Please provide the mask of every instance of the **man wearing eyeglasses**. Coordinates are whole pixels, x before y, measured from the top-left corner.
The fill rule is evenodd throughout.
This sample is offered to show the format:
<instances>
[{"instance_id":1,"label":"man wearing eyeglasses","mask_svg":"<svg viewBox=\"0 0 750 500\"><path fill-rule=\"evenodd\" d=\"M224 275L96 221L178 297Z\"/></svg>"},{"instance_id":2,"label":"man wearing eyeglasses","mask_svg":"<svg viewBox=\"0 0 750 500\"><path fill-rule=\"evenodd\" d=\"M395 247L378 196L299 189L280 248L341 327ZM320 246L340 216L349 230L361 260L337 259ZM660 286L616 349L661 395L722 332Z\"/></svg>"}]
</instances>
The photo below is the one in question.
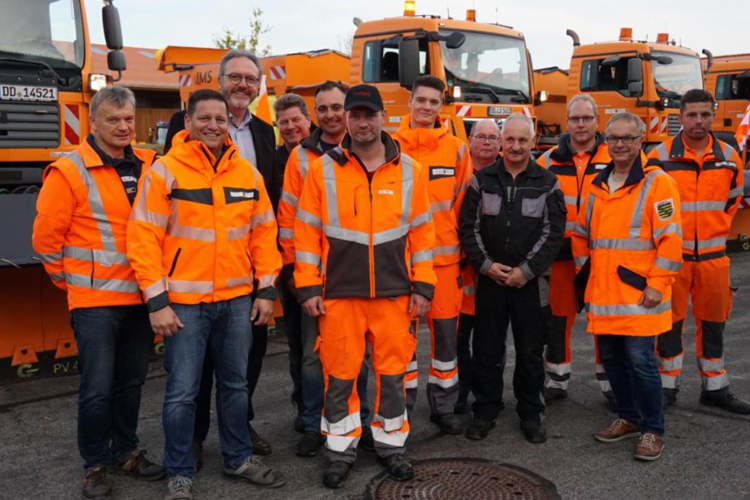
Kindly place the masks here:
<instances>
[{"instance_id":1,"label":"man wearing eyeglasses","mask_svg":"<svg viewBox=\"0 0 750 500\"><path fill-rule=\"evenodd\" d=\"M232 49L222 58L219 68L219 81L220 91L229 104L229 134L232 141L239 149L241 158L249 161L261 174L269 197L275 211L281 194L281 177L276 173L274 164L275 134L272 126L251 113L247 108L258 96L262 71L260 60L249 50ZM252 444L253 453L259 455L269 455L273 452L270 443L260 437L250 423L254 418L252 397L260 375L262 364L267 348L268 333L266 325L258 325L253 330L253 340L249 356L247 377L249 394L248 409L248 422ZM196 400L196 419L193 449L198 469L202 467L202 445L208 434L210 419L211 394L213 382L213 361L210 356L206 356L202 378L200 391Z\"/></svg>"},{"instance_id":2,"label":"man wearing eyeglasses","mask_svg":"<svg viewBox=\"0 0 750 500\"><path fill-rule=\"evenodd\" d=\"M567 214L565 237L563 246L551 267L550 282L550 297L551 319L548 323L548 342L545 353L545 369L548 376L545 386L545 398L547 402L565 399L571 374L571 335L577 312L574 285L575 272L571 248L572 231L582 202L588 195L591 182L596 176L611 160L603 135L597 131L598 125L597 105L594 99L586 94L578 94L570 100L567 107L567 121L568 131L561 135L558 146L546 152L538 161L539 165L547 168L558 177L565 199ZM598 348L595 342L596 358L596 374L601 390L614 410L614 396L599 359Z\"/></svg>"},{"instance_id":3,"label":"man wearing eyeglasses","mask_svg":"<svg viewBox=\"0 0 750 500\"><path fill-rule=\"evenodd\" d=\"M399 129L394 135L404 153L415 159L429 170L430 209L435 223L436 237L434 252L434 265L438 280L433 301L427 319L432 343L427 395L431 410L430 420L445 434L455 435L463 432L461 421L453 414L459 393L458 378L457 345L458 323L462 297L460 274L461 251L458 234L458 220L461 203L473 173L470 155L464 143L450 133L448 125L440 116L445 84L433 75L422 75L415 80L409 102L410 113L403 117ZM406 387L411 391L409 395L410 411L416 397L417 377L417 362L415 357L406 375Z\"/></svg>"},{"instance_id":4,"label":"man wearing eyeglasses","mask_svg":"<svg viewBox=\"0 0 750 500\"><path fill-rule=\"evenodd\" d=\"M664 419L662 400L662 385L655 353L656 338L672 328L671 287L682 264L681 212L677 184L657 166L644 166L645 160L641 148L645 125L639 117L629 113L618 113L611 118L606 127L608 147L612 160L592 181L589 194L582 202L572 236L572 247L576 269L589 268L589 276L585 294L587 330L597 337L602 361L616 400L619 417L607 428L593 435L598 442L610 443L629 438L640 437L633 458L652 462L661 456L663 447Z\"/></svg>"}]
</instances>

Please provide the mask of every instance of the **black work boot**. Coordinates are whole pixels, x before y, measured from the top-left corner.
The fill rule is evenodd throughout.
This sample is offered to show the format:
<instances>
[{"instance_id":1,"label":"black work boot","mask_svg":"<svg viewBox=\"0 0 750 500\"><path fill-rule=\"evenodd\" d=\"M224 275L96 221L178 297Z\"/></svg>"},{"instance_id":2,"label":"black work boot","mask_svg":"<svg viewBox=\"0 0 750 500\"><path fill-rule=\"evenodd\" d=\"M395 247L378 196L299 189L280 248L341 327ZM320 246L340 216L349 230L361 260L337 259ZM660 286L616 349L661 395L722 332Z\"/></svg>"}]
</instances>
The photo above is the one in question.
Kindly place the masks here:
<instances>
[{"instance_id":1,"label":"black work boot","mask_svg":"<svg viewBox=\"0 0 750 500\"><path fill-rule=\"evenodd\" d=\"M323 481L324 486L331 489L338 489L342 487L347 479L352 466L353 465L343 461L332 461L324 472Z\"/></svg>"},{"instance_id":2,"label":"black work boot","mask_svg":"<svg viewBox=\"0 0 750 500\"><path fill-rule=\"evenodd\" d=\"M616 399L612 390L610 390L602 393L605 396L607 405L609 410L612 412L617 413L618 409L617 408L617 404Z\"/></svg>"},{"instance_id":3,"label":"black work boot","mask_svg":"<svg viewBox=\"0 0 750 500\"><path fill-rule=\"evenodd\" d=\"M145 458L146 450L135 450L122 458L112 470L118 474L129 475L138 479L149 481L155 481L160 480L166 477L166 469L161 465L156 464Z\"/></svg>"},{"instance_id":4,"label":"black work boot","mask_svg":"<svg viewBox=\"0 0 750 500\"><path fill-rule=\"evenodd\" d=\"M326 441L326 437L319 431L306 431L296 445L296 454L301 457L312 457L316 456L319 450Z\"/></svg>"},{"instance_id":5,"label":"black work boot","mask_svg":"<svg viewBox=\"0 0 750 500\"><path fill-rule=\"evenodd\" d=\"M496 426L496 421L489 421L473 418L471 422L467 428L466 433L466 438L473 440L482 440L486 438L491 430Z\"/></svg>"},{"instance_id":6,"label":"black work boot","mask_svg":"<svg viewBox=\"0 0 750 500\"><path fill-rule=\"evenodd\" d=\"M438 425L442 434L453 435L460 435L463 431L463 425L456 415L451 413L441 414L432 413L430 416L430 421Z\"/></svg>"},{"instance_id":7,"label":"black work boot","mask_svg":"<svg viewBox=\"0 0 750 500\"><path fill-rule=\"evenodd\" d=\"M83 497L90 500L105 498L110 496L112 488L112 484L105 469L102 467L97 467L87 472L84 477L82 492Z\"/></svg>"},{"instance_id":8,"label":"black work boot","mask_svg":"<svg viewBox=\"0 0 750 500\"><path fill-rule=\"evenodd\" d=\"M716 391L702 391L700 396L699 403L703 405L717 407L732 413L744 415L750 415L750 403L740 399L737 397L727 389Z\"/></svg>"},{"instance_id":9,"label":"black work boot","mask_svg":"<svg viewBox=\"0 0 750 500\"><path fill-rule=\"evenodd\" d=\"M663 391L664 407L670 406L676 404L677 400L678 389L664 388Z\"/></svg>"},{"instance_id":10,"label":"black work boot","mask_svg":"<svg viewBox=\"0 0 750 500\"><path fill-rule=\"evenodd\" d=\"M569 396L568 395L567 390L553 387L544 387L544 397L546 402L548 403L565 399Z\"/></svg>"},{"instance_id":11,"label":"black work boot","mask_svg":"<svg viewBox=\"0 0 750 500\"><path fill-rule=\"evenodd\" d=\"M541 423L533 420L525 420L521 422L521 428L527 441L531 443L538 444L545 443L547 440L546 432L542 426Z\"/></svg>"},{"instance_id":12,"label":"black work boot","mask_svg":"<svg viewBox=\"0 0 750 500\"><path fill-rule=\"evenodd\" d=\"M373 452L375 451L374 437L373 436L372 431L369 425L362 425L362 433L357 447L366 451Z\"/></svg>"},{"instance_id":13,"label":"black work boot","mask_svg":"<svg viewBox=\"0 0 750 500\"><path fill-rule=\"evenodd\" d=\"M392 478L398 481L407 481L415 477L414 468L406 457L402 454L397 453L386 457L378 456L377 460L379 464L385 467Z\"/></svg>"}]
</instances>

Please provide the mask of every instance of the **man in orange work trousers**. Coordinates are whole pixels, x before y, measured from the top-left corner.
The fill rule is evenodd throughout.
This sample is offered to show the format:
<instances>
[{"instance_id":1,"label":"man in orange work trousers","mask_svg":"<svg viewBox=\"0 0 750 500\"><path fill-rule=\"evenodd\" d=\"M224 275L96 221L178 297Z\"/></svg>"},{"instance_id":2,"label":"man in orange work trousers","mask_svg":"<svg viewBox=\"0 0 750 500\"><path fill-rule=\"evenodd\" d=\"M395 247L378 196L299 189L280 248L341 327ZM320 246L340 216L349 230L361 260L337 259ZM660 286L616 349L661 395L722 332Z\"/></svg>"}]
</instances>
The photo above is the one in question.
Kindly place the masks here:
<instances>
[{"instance_id":1,"label":"man in orange work trousers","mask_svg":"<svg viewBox=\"0 0 750 500\"><path fill-rule=\"evenodd\" d=\"M130 147L135 128L135 98L131 90L122 87L106 87L95 94L90 104L90 124L92 132L73 153L55 162L47 168L38 200L32 242L54 284L67 292L72 325L79 352L80 384L78 418L78 443L85 469L82 496L88 500L110 497L112 485L107 473L107 467L147 480L163 479L165 469L148 461L138 446L137 428L142 386L145 381L154 335L148 321L148 313L126 254L126 226L136 194L138 178L151 164L155 155L150 151Z\"/></svg>"},{"instance_id":2,"label":"man in orange work trousers","mask_svg":"<svg viewBox=\"0 0 750 500\"><path fill-rule=\"evenodd\" d=\"M331 463L323 475L325 487L338 488L343 485L356 458L356 448L362 432L356 380L360 372L368 340L372 348L372 364L376 379L376 397L371 428L379 461L396 481L414 478L413 467L404 455L409 426L406 407L405 382L406 369L415 352L416 332L410 330L411 319L427 313L437 280L432 265L435 236L429 205L427 172L415 161L400 152L396 143L382 131L385 115L381 97L375 86L359 85L350 89L344 100L348 132L340 145L313 162L308 173L297 208L294 230L295 268L294 277L298 298L307 316L320 318L319 352L324 374L326 392L321 427L327 438L326 445Z\"/></svg>"},{"instance_id":3,"label":"man in orange work trousers","mask_svg":"<svg viewBox=\"0 0 750 500\"><path fill-rule=\"evenodd\" d=\"M731 310L732 294L730 287L730 261L726 254L726 241L743 192L743 175L742 164L738 154L731 146L715 138L710 131L715 117L714 100L710 93L700 89L692 89L681 98L679 119L683 130L653 150L649 156L649 165L657 165L676 180L679 191L682 211L683 255L684 263L673 285L672 318L672 330L658 338L657 349L665 401L668 405L676 403L683 361L682 331L687 312L688 296L692 297L693 314L696 325L696 351L702 382L700 404L718 407L730 412L745 415L750 414L750 404L736 397L729 389L729 380L724 364L723 331Z\"/></svg>"},{"instance_id":4,"label":"man in orange work trousers","mask_svg":"<svg viewBox=\"0 0 750 500\"><path fill-rule=\"evenodd\" d=\"M565 399L572 370L571 335L577 312L574 284L575 273L571 245L573 229L580 207L588 195L592 180L612 161L603 134L597 131L599 122L596 101L586 93L572 97L567 106L567 117L568 131L560 136L558 145L544 154L538 161L539 165L547 168L558 177L565 199L567 217L564 244L551 266L550 283L550 296L551 318L547 345L545 351L545 368L548 378L545 384L545 398L547 402ZM614 396L599 357L598 343L595 338L596 375L599 385L611 408L615 409Z\"/></svg>"},{"instance_id":5,"label":"man in orange work trousers","mask_svg":"<svg viewBox=\"0 0 750 500\"><path fill-rule=\"evenodd\" d=\"M425 166L429 174L430 208L435 222L436 240L434 254L435 273L438 279L432 304L427 319L432 345L427 393L431 411L430 420L438 425L442 433L454 435L462 433L462 423L453 413L459 395L457 349L458 322L462 299L460 272L461 251L458 234L458 219L461 203L473 173L468 149L462 141L449 133L448 125L439 117L445 85L438 77L424 74L415 80L409 102L410 113L402 117L400 127L394 136L404 152ZM414 391L410 396L410 409L414 404L416 397L417 375L416 357L413 359L408 376L408 387Z\"/></svg>"}]
</instances>

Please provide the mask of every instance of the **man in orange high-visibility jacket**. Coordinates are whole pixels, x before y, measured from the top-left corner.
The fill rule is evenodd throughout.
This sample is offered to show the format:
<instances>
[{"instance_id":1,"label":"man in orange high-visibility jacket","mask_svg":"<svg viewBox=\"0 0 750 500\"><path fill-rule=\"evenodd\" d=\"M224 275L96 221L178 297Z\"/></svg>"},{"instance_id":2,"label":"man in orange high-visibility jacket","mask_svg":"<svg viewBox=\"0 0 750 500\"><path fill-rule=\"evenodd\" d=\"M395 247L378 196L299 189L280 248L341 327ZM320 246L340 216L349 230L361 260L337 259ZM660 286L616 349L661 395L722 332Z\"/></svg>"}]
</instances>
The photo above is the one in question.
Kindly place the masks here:
<instances>
[{"instance_id":1,"label":"man in orange high-visibility jacket","mask_svg":"<svg viewBox=\"0 0 750 500\"><path fill-rule=\"evenodd\" d=\"M574 287L575 271L571 248L572 231L582 202L587 198L591 182L611 160L603 134L597 132L598 124L597 105L589 94L581 94L573 97L567 105L568 132L561 135L558 145L541 156L538 161L539 165L547 168L558 177L565 199L567 214L565 238L563 247L551 267L550 282L550 304L552 316L545 355L545 366L548 378L545 384L545 400L549 402L566 398L571 372L571 335L577 312ZM596 376L602 391L610 404L614 406L614 397L599 358L598 347L595 341L596 363Z\"/></svg>"},{"instance_id":2,"label":"man in orange high-visibility jacket","mask_svg":"<svg viewBox=\"0 0 750 500\"><path fill-rule=\"evenodd\" d=\"M327 438L326 444L331 462L323 477L325 487L338 488L343 485L356 458L356 447L361 435L359 397L355 383L364 360L367 340L371 343L373 370L376 376L376 397L371 427L379 460L395 480L408 480L414 476L414 469L404 455L409 428L404 385L406 370L416 348L416 332L409 331L412 317L427 313L437 279L431 265L435 236L429 205L427 172L415 161L400 152L397 145L382 129L385 117L382 100L376 87L359 84L348 91L345 102L348 133L340 145L314 162L308 173L297 210L294 231L296 293L307 315L320 318L319 351L324 373L326 393L321 427Z\"/></svg>"},{"instance_id":3,"label":"man in orange high-visibility jacket","mask_svg":"<svg viewBox=\"0 0 750 500\"><path fill-rule=\"evenodd\" d=\"M261 175L249 162L241 157L237 146L228 139L228 104L220 93L201 89L190 96L184 131L177 134L169 154L160 159L141 180L140 189L128 227L128 255L147 302L154 331L164 336L164 365L168 373L164 404L165 464L169 477L167 498L192 498L192 478L197 467L191 449L195 423L196 404L206 352L210 352L216 368L218 416L225 476L268 487L284 485L284 476L261 463L253 453L248 422L248 359L252 337L251 320L255 325L266 324L272 313L276 292L274 284L281 268L281 258L276 246L277 228L273 210ZM251 303L254 279L258 282L257 298Z\"/></svg>"},{"instance_id":4,"label":"man in orange high-visibility jacket","mask_svg":"<svg viewBox=\"0 0 750 500\"><path fill-rule=\"evenodd\" d=\"M458 325L457 354L459 381L459 393L457 401L454 407L454 413L461 414L468 412L469 408L467 401L471 388L471 377L472 371L470 342L475 320L475 310L476 274L472 266L467 262L463 262L461 270L462 298ZM500 138L500 130L496 121L490 118L479 120L473 124L469 138L469 147L474 173L492 164L501 158L499 153L501 145Z\"/></svg>"},{"instance_id":5,"label":"man in orange high-visibility jacket","mask_svg":"<svg viewBox=\"0 0 750 500\"><path fill-rule=\"evenodd\" d=\"M164 477L164 469L148 461L138 449L137 427L142 387L147 373L149 358L154 336L135 276L126 255L126 227L136 193L138 179L153 162L154 152L130 147L135 126L135 97L129 89L122 87L106 87L95 94L90 104L90 123L92 132L72 154L58 160L47 168L38 201L32 242L54 284L67 292L73 327L79 353L80 384L78 418L78 442L86 473L83 485L83 497L101 498L110 496L111 486L106 469L114 460L122 470L135 476L154 480Z\"/></svg>"},{"instance_id":6,"label":"man in orange high-visibility jacket","mask_svg":"<svg viewBox=\"0 0 750 500\"><path fill-rule=\"evenodd\" d=\"M282 250L283 266L281 276L284 312L290 351L290 373L298 385L301 398L297 408L304 434L297 443L296 452L299 457L314 457L325 441L325 436L321 434L321 422L324 394L324 382L321 362L315 344L319 335L318 319L304 314L295 296L293 273L295 259L293 230L298 202L306 176L312 163L326 152L338 146L346 133L344 104L346 89L340 82L327 81L320 85L315 92L315 111L319 128L292 150L285 168L283 188L278 212L279 240ZM361 396L360 418L362 422L366 422L370 412L366 396L368 373L366 362L358 381L358 392ZM374 451L370 428L365 426L359 446Z\"/></svg>"},{"instance_id":7,"label":"man in orange high-visibility jacket","mask_svg":"<svg viewBox=\"0 0 750 500\"><path fill-rule=\"evenodd\" d=\"M731 146L715 138L710 131L714 118L714 100L710 93L700 89L692 89L682 96L679 116L682 131L653 150L649 156L649 165L658 165L678 183L682 210L683 252L684 263L673 287L672 316L672 330L658 339L657 348L665 399L668 405L676 402L683 359L682 329L687 313L688 296L692 297L692 309L696 324L696 352L702 381L701 404L718 407L733 413L750 414L750 404L737 398L729 389L728 375L724 367L723 330L731 309L730 262L726 254L726 241L743 192L743 171L739 155Z\"/></svg>"},{"instance_id":8,"label":"man in orange high-visibility jacket","mask_svg":"<svg viewBox=\"0 0 750 500\"><path fill-rule=\"evenodd\" d=\"M661 380L654 352L656 337L671 328L671 286L682 264L679 192L673 180L657 167L643 167L643 156L640 149L645 126L640 118L630 113L618 113L611 118L606 127L607 141L612 161L592 182L589 195L582 205L574 230L572 242L576 268L590 268L585 294L588 323L587 330L597 336L602 361L616 400L619 417L610 427L593 435L598 441L607 443L641 435L635 453L635 459L650 461L660 458L663 446L664 420Z\"/></svg>"},{"instance_id":9,"label":"man in orange high-visibility jacket","mask_svg":"<svg viewBox=\"0 0 750 500\"><path fill-rule=\"evenodd\" d=\"M430 420L438 425L444 434L459 434L463 431L461 422L453 413L459 395L457 349L458 322L462 298L460 271L461 252L458 234L458 220L461 203L473 173L469 151L465 144L449 132L447 125L439 116L445 84L438 77L425 75L415 80L409 102L410 113L402 117L400 126L394 137L399 143L403 152L415 159L429 171L430 206L435 225L436 237L434 264L438 279L435 294L427 320L431 335L431 355L427 393L431 411ZM412 397L416 397L416 357L411 364L409 383L415 390Z\"/></svg>"}]
</instances>

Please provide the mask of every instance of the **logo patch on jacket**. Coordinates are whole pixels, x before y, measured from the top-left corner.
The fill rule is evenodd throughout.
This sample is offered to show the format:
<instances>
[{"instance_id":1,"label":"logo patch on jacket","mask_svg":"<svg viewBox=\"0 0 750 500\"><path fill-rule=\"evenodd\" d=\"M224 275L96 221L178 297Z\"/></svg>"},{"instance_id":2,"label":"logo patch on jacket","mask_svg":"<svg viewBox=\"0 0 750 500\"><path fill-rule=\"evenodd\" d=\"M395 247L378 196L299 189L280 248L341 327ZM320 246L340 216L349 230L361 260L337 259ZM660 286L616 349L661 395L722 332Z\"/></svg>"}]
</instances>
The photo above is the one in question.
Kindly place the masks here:
<instances>
[{"instance_id":1,"label":"logo patch on jacket","mask_svg":"<svg viewBox=\"0 0 750 500\"><path fill-rule=\"evenodd\" d=\"M433 180L441 178L451 177L455 176L455 167L439 166L430 167L429 174L429 180Z\"/></svg>"},{"instance_id":2,"label":"logo patch on jacket","mask_svg":"<svg viewBox=\"0 0 750 500\"><path fill-rule=\"evenodd\" d=\"M254 189L239 188L225 187L224 190L225 196L225 200L227 204L238 202L247 201L258 200L259 196L258 190Z\"/></svg>"},{"instance_id":3,"label":"logo patch on jacket","mask_svg":"<svg viewBox=\"0 0 750 500\"><path fill-rule=\"evenodd\" d=\"M394 191L389 189L380 189L379 191L378 189L378 194L390 195L394 195Z\"/></svg>"},{"instance_id":4,"label":"logo patch on jacket","mask_svg":"<svg viewBox=\"0 0 750 500\"><path fill-rule=\"evenodd\" d=\"M655 203L656 212L659 220L664 221L669 220L673 216L674 212L674 204L672 198L660 201Z\"/></svg>"}]
</instances>

